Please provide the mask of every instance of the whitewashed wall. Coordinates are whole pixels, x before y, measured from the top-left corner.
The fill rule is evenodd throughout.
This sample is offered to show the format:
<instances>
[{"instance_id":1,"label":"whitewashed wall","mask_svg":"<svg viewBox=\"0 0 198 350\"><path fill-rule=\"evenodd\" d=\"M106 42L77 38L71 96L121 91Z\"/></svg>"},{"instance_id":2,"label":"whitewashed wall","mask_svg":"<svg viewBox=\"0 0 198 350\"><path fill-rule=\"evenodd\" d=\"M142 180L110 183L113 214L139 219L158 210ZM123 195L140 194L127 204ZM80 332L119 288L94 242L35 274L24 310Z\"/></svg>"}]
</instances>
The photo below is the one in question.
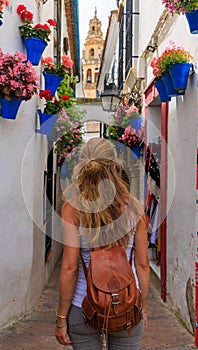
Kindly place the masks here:
<instances>
[{"instance_id":1,"label":"whitewashed wall","mask_svg":"<svg viewBox=\"0 0 198 350\"><path fill-rule=\"evenodd\" d=\"M193 318L194 301L192 297L194 293L194 265L196 249L196 225L195 206L196 196L195 185L197 125L197 76L198 36L190 34L185 16L174 15L167 22L159 37L159 45L157 50L153 53L146 52L146 59L147 65L146 69L147 85L153 77L151 68L149 65L152 58L159 55L169 43L171 39L178 45L184 46L194 57L194 61L195 73L189 77L187 90L184 97L173 97L169 104L168 127L168 144L170 152L168 159L168 200L173 196L172 204L169 208L167 215L167 293L168 299L179 314L188 328L192 331L193 329L190 319ZM140 54L144 52L152 35L158 21L164 9L160 1L156 2L151 0L145 1L140 1ZM175 189L173 185L174 181L173 177L175 177ZM161 113L159 108L159 119ZM175 164L173 169L171 164Z\"/></svg>"},{"instance_id":2,"label":"whitewashed wall","mask_svg":"<svg viewBox=\"0 0 198 350\"><path fill-rule=\"evenodd\" d=\"M172 205L169 210L167 224L167 264L168 268L167 281L167 287L168 293L174 304L175 308L178 308L182 318L190 330L192 330L189 317L190 308L194 309L194 301L191 296L194 292L194 272L196 248L196 227L195 212L196 194L195 190L196 186L195 180L196 158L196 144L197 130L196 101L197 77L195 74L189 78L188 88L184 97L178 97L170 103L168 131L169 135L168 140L168 144L174 161L176 186ZM171 180L173 175L170 170L168 173L168 191L170 196L174 189L171 185Z\"/></svg>"},{"instance_id":3,"label":"whitewashed wall","mask_svg":"<svg viewBox=\"0 0 198 350\"><path fill-rule=\"evenodd\" d=\"M0 162L1 171L0 178L0 191L1 195L0 206L0 220L1 224L0 233L0 251L1 259L0 282L0 307L1 311L0 324L0 328L15 320L34 307L58 257L60 250L60 244L53 242L54 255L49 263L45 264L45 237L42 231L42 227L38 228L35 224L34 220L35 210L42 216L43 204L43 172L46 167L47 151L47 143L46 136L39 135L35 135L35 118L38 102L38 97L34 96L29 102L22 102L16 120L8 120L0 117L0 147L1 151ZM3 26L0 27L0 46L4 52L14 53L18 50L25 53L24 47L18 31L20 20L16 12L17 7L20 1L10 1L12 6L9 13L6 9L4 11ZM35 24L39 21L43 23L42 14L44 17L45 7L41 10L41 16L38 16L38 10L36 1L23 1L30 11L34 13ZM50 11L45 18L53 17L53 1L48 1L48 8ZM40 68L36 66L36 70L40 75ZM49 46L48 51L53 49Z\"/></svg>"}]
</instances>

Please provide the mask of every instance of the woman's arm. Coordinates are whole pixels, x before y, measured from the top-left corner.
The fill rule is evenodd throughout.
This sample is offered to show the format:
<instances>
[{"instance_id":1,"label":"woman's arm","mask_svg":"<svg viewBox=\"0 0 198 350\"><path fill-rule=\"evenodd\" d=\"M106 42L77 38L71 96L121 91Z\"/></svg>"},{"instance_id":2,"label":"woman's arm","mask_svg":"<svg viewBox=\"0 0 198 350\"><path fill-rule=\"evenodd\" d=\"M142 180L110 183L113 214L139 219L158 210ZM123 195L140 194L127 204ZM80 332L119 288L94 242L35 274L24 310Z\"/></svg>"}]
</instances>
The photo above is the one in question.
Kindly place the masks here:
<instances>
[{"instance_id":1,"label":"woman's arm","mask_svg":"<svg viewBox=\"0 0 198 350\"><path fill-rule=\"evenodd\" d=\"M62 262L60 273L59 282L59 301L57 311L57 315L55 333L58 342L63 345L70 345L71 341L68 339L67 332L67 318L75 290L77 280L78 276L79 256L79 239L77 227L77 224L75 220L75 213L71 206L68 204L63 207L62 215L63 219L63 226L64 244Z\"/></svg>"},{"instance_id":2,"label":"woman's arm","mask_svg":"<svg viewBox=\"0 0 198 350\"><path fill-rule=\"evenodd\" d=\"M148 250L147 229L147 225L144 217L142 217L137 224L136 229L135 239L134 260L135 265L139 282L141 292L142 306L144 312L145 326L147 326L147 320L146 313L148 305L147 306L147 301L149 289L150 277L150 268L148 256Z\"/></svg>"}]
</instances>

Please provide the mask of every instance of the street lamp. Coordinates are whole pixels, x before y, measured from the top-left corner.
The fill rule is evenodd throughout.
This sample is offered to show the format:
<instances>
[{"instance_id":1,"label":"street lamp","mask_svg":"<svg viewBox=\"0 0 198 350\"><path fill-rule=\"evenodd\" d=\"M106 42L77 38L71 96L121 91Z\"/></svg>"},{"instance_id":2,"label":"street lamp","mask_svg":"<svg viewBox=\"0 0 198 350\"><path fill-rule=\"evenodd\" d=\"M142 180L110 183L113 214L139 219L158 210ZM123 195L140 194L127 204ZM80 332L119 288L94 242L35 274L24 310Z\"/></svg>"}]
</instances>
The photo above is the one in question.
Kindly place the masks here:
<instances>
[{"instance_id":1,"label":"street lamp","mask_svg":"<svg viewBox=\"0 0 198 350\"><path fill-rule=\"evenodd\" d=\"M120 100L120 98L117 86L113 83L108 84L110 85L105 85L104 90L100 95L102 103L102 107L104 111L108 111L108 112L112 111L112 112L116 111L116 109Z\"/></svg>"}]
</instances>

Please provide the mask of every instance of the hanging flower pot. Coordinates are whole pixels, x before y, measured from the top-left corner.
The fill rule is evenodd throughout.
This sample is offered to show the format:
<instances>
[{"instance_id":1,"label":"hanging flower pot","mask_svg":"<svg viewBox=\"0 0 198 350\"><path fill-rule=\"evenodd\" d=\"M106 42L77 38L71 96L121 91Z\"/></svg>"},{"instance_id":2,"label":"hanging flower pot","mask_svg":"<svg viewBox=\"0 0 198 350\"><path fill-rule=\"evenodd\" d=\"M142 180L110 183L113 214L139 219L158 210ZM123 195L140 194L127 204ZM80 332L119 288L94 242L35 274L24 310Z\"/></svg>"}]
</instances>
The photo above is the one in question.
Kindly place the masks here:
<instances>
[{"instance_id":1,"label":"hanging flower pot","mask_svg":"<svg viewBox=\"0 0 198 350\"><path fill-rule=\"evenodd\" d=\"M131 125L134 129L139 130L141 130L142 126L142 118L141 116L139 117L134 119L130 119L129 121L129 125Z\"/></svg>"},{"instance_id":2,"label":"hanging flower pot","mask_svg":"<svg viewBox=\"0 0 198 350\"><path fill-rule=\"evenodd\" d=\"M193 10L195 11L186 12L185 15L187 19L191 35L192 34L198 34L198 10Z\"/></svg>"},{"instance_id":3,"label":"hanging flower pot","mask_svg":"<svg viewBox=\"0 0 198 350\"><path fill-rule=\"evenodd\" d=\"M174 88L179 91L185 90L187 87L189 72L192 65L193 64L187 63L179 63L172 65L169 69L169 71L171 78L172 79Z\"/></svg>"},{"instance_id":4,"label":"hanging flower pot","mask_svg":"<svg viewBox=\"0 0 198 350\"><path fill-rule=\"evenodd\" d=\"M57 115L42 113L41 110L38 110L38 113L40 121L40 129L35 131L38 133L44 134L46 135L50 135L52 132L53 127L56 122L58 118L58 115Z\"/></svg>"},{"instance_id":5,"label":"hanging flower pot","mask_svg":"<svg viewBox=\"0 0 198 350\"><path fill-rule=\"evenodd\" d=\"M47 45L48 45L47 42L39 38L36 38L32 37L30 38L24 38L24 42L26 50L27 55L27 59L34 65L38 65L41 58L43 52Z\"/></svg>"},{"instance_id":6,"label":"hanging flower pot","mask_svg":"<svg viewBox=\"0 0 198 350\"><path fill-rule=\"evenodd\" d=\"M135 159L139 159L141 155L141 147L136 146L138 147L134 147L131 149L132 157Z\"/></svg>"},{"instance_id":7,"label":"hanging flower pot","mask_svg":"<svg viewBox=\"0 0 198 350\"><path fill-rule=\"evenodd\" d=\"M2 98L0 99L1 107L2 118L11 119L16 119L17 113L21 103L23 101L22 97L21 99L18 99L14 97L12 97L10 101L4 98Z\"/></svg>"},{"instance_id":8,"label":"hanging flower pot","mask_svg":"<svg viewBox=\"0 0 198 350\"><path fill-rule=\"evenodd\" d=\"M164 84L168 95L170 97L178 96L179 94L179 92L174 88L172 80L170 76L171 75L166 74L168 75L163 75L162 78Z\"/></svg>"},{"instance_id":9,"label":"hanging flower pot","mask_svg":"<svg viewBox=\"0 0 198 350\"><path fill-rule=\"evenodd\" d=\"M161 102L166 102L171 101L171 97L168 96L164 83L162 80L156 80L154 83L154 84L156 87L158 91L160 98Z\"/></svg>"},{"instance_id":10,"label":"hanging flower pot","mask_svg":"<svg viewBox=\"0 0 198 350\"><path fill-rule=\"evenodd\" d=\"M64 77L53 74L51 74L44 72L43 73L45 81L45 90L50 90L51 94L54 95L60 83L63 79L63 78Z\"/></svg>"}]
</instances>

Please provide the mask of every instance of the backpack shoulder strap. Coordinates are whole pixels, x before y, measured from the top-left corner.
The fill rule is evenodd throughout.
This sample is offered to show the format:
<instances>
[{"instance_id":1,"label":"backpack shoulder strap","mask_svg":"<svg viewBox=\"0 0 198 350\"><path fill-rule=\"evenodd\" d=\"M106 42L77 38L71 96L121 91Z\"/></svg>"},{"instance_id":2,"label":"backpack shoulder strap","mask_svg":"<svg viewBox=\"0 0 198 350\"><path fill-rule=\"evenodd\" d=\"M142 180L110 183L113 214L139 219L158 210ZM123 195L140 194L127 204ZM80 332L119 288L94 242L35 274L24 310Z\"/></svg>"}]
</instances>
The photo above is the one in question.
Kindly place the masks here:
<instances>
[{"instance_id":1,"label":"backpack shoulder strap","mask_svg":"<svg viewBox=\"0 0 198 350\"><path fill-rule=\"evenodd\" d=\"M133 252L134 247L132 246L130 254L130 257L129 262L130 266L132 266L132 262Z\"/></svg>"}]
</instances>

